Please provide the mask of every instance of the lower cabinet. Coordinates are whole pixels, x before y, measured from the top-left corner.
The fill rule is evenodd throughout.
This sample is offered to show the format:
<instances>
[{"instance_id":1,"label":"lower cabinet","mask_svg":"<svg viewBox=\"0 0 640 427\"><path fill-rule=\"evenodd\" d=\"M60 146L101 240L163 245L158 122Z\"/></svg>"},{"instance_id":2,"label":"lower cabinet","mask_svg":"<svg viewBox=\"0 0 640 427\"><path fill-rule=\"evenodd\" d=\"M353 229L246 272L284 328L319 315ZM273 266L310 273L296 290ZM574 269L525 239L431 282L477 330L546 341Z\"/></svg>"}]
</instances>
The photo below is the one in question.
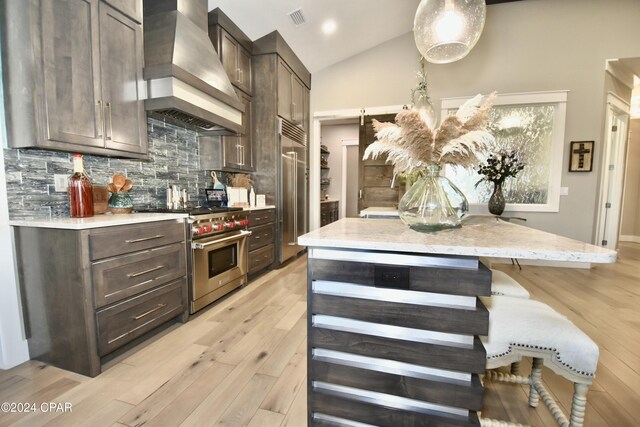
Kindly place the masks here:
<instances>
[{"instance_id":1,"label":"lower cabinet","mask_svg":"<svg viewBox=\"0 0 640 427\"><path fill-rule=\"evenodd\" d=\"M331 223L339 219L339 201L322 201L321 204L321 227Z\"/></svg>"},{"instance_id":2,"label":"lower cabinet","mask_svg":"<svg viewBox=\"0 0 640 427\"><path fill-rule=\"evenodd\" d=\"M188 309L186 228L183 219L139 224L76 230L29 227L14 227L18 268L26 331L30 357L83 375L96 376L101 372L103 362L113 357L116 350L172 319L188 320Z\"/></svg>"},{"instance_id":3,"label":"lower cabinet","mask_svg":"<svg viewBox=\"0 0 640 427\"><path fill-rule=\"evenodd\" d=\"M253 233L249 236L248 269L248 275L256 273L272 265L275 260L275 209L271 208L252 211L249 215L249 230Z\"/></svg>"}]
</instances>

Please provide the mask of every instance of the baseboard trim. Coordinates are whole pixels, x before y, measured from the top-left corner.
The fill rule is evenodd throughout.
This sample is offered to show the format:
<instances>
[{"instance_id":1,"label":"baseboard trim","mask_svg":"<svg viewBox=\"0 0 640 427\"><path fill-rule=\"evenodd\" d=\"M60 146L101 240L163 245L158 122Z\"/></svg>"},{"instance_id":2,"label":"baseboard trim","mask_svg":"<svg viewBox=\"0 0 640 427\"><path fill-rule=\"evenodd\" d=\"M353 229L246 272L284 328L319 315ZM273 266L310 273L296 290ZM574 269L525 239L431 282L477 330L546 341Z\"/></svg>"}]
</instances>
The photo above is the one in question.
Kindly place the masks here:
<instances>
[{"instance_id":1,"label":"baseboard trim","mask_svg":"<svg viewBox=\"0 0 640 427\"><path fill-rule=\"evenodd\" d=\"M519 264L522 265L538 266L551 267L574 268L579 269L589 269L592 267L592 263L586 262L569 262L546 260L536 260L518 259ZM507 258L490 258L490 264L510 264L512 263L511 259Z\"/></svg>"},{"instance_id":2,"label":"baseboard trim","mask_svg":"<svg viewBox=\"0 0 640 427\"><path fill-rule=\"evenodd\" d=\"M640 243L640 236L630 235L620 235L619 240L619 241L632 242L636 243Z\"/></svg>"}]
</instances>

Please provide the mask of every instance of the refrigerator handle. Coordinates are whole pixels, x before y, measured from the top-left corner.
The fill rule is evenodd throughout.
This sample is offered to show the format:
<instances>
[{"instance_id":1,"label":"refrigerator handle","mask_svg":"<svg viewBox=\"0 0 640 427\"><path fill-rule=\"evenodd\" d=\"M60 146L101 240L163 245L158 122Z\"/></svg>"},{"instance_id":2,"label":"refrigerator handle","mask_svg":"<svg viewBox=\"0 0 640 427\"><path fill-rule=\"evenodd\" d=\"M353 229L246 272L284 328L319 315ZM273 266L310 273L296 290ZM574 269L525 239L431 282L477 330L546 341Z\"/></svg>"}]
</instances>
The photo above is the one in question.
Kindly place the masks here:
<instances>
[{"instance_id":1,"label":"refrigerator handle","mask_svg":"<svg viewBox=\"0 0 640 427\"><path fill-rule=\"evenodd\" d=\"M293 202L293 233L291 233L293 240L290 244L295 245L297 244L298 222L298 214L297 210L298 204L298 184L295 173L292 173L291 176L293 180L293 191L294 195ZM293 155L293 171L296 171L298 167L298 154L294 150Z\"/></svg>"}]
</instances>

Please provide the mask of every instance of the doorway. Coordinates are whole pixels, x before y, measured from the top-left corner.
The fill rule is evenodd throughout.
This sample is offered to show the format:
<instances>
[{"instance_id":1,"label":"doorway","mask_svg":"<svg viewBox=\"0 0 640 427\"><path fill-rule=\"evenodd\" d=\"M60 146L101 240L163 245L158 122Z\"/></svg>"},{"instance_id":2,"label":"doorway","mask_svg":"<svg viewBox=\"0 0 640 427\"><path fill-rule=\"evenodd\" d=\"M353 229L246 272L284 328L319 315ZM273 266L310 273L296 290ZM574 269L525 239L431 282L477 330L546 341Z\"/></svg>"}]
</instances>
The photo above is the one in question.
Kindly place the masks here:
<instances>
[{"instance_id":1,"label":"doorway","mask_svg":"<svg viewBox=\"0 0 640 427\"><path fill-rule=\"evenodd\" d=\"M622 210L624 176L625 172L625 162L629 117L629 104L610 92L607 96L606 117L606 134L602 166L601 194L598 209L598 220L596 244L607 248L616 249L620 230L620 222Z\"/></svg>"},{"instance_id":2,"label":"doorway","mask_svg":"<svg viewBox=\"0 0 640 427\"><path fill-rule=\"evenodd\" d=\"M359 217L358 206L358 168L348 167L359 164L359 143L358 139L345 139L342 143L342 198L343 202L340 207L340 218L349 218Z\"/></svg>"}]
</instances>

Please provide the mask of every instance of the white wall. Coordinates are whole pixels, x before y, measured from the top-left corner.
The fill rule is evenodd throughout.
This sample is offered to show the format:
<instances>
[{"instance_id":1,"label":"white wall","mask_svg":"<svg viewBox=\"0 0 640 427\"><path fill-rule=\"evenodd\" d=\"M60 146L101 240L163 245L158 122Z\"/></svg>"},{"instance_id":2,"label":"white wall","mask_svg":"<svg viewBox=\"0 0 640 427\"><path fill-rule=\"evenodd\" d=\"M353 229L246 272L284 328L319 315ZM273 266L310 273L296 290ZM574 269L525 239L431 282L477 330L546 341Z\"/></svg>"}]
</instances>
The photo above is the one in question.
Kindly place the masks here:
<instances>
[{"instance_id":1,"label":"white wall","mask_svg":"<svg viewBox=\"0 0 640 427\"><path fill-rule=\"evenodd\" d=\"M9 219L7 194L4 164L4 149L6 139L4 105L2 93L2 76L0 72L0 213L0 369L8 369L29 359L27 346L23 332L14 260L11 229L8 223Z\"/></svg>"},{"instance_id":2,"label":"white wall","mask_svg":"<svg viewBox=\"0 0 640 427\"><path fill-rule=\"evenodd\" d=\"M321 128L321 143L326 145L331 154L328 157L328 165L330 169L328 172L322 172L323 175L327 174L332 180L327 192L330 198L345 203L341 200L342 178L342 141L346 139L358 139L359 128L357 124L327 125L323 124Z\"/></svg>"},{"instance_id":3,"label":"white wall","mask_svg":"<svg viewBox=\"0 0 640 427\"><path fill-rule=\"evenodd\" d=\"M556 90L569 90L564 151L565 160L572 140L594 140L596 159L592 173L568 173L564 162L561 186L569 187L569 195L561 198L559 213L517 213L528 219L527 225L585 241L592 241L602 141L605 97L605 60L615 58L640 57L640 2L636 0L617 0L613 2L601 0L529 0L488 6L484 34L469 56L455 63L440 65L428 64L430 93L437 108L441 98L488 93L495 90L504 93ZM415 84L419 56L411 32L314 74L311 112L402 104L408 103L411 89Z\"/></svg>"}]
</instances>

